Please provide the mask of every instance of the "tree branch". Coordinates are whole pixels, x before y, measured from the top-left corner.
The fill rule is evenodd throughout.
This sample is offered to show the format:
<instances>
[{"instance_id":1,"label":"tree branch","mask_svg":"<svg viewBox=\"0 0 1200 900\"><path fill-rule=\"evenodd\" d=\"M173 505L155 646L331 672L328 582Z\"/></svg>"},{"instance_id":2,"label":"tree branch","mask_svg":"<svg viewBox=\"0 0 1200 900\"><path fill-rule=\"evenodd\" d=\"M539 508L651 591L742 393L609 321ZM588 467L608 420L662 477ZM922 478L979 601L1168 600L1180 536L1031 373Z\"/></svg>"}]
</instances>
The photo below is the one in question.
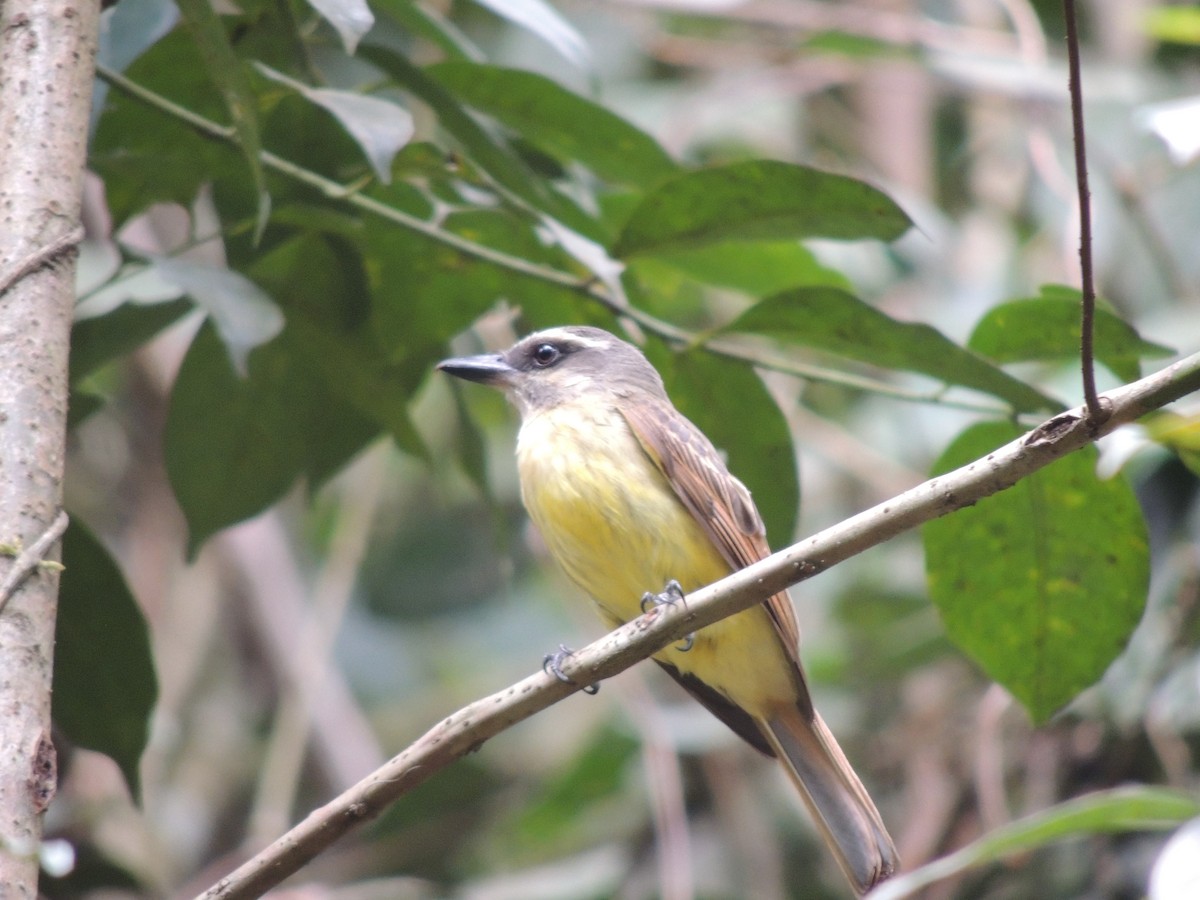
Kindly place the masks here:
<instances>
[{"instance_id":1,"label":"tree branch","mask_svg":"<svg viewBox=\"0 0 1200 900\"><path fill-rule=\"evenodd\" d=\"M58 578L43 565L46 577L21 580L31 566L54 559L62 506L68 383L68 348L73 307L75 266L67 249L77 242L99 10L96 0L0 0L0 295L0 538L16 546L31 545L29 556L19 556L5 578L3 613L0 617L0 841L0 894L16 897L36 897L43 814L57 787L50 705ZM62 255L62 264L47 265Z\"/></svg>"},{"instance_id":2,"label":"tree branch","mask_svg":"<svg viewBox=\"0 0 1200 900\"><path fill-rule=\"evenodd\" d=\"M1013 484L1118 427L1200 388L1200 356L1199 352L1155 374L1103 395L1112 413L1102 425L1093 428L1083 407L1065 412L976 462L935 478L691 594L680 605L659 607L590 644L563 662L562 672L573 680L569 685L542 671L452 714L374 773L308 817L252 859L200 895L201 900L231 900L256 897L286 878L357 824L377 816L389 804L492 737L586 686L610 677L686 635L755 604L776 593L918 525L970 505Z\"/></svg>"}]
</instances>

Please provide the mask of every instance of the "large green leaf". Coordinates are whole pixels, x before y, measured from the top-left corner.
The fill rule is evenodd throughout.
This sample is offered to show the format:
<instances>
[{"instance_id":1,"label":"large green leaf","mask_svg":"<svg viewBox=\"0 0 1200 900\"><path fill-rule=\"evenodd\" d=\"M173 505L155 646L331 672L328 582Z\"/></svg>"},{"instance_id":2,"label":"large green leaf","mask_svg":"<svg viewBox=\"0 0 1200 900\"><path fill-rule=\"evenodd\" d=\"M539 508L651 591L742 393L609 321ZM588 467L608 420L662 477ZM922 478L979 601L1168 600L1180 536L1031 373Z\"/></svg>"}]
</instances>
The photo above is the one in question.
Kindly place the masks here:
<instances>
[{"instance_id":1,"label":"large green leaf","mask_svg":"<svg viewBox=\"0 0 1200 900\"><path fill-rule=\"evenodd\" d=\"M869 900L895 900L922 895L922 891L937 882L976 867L996 862L1073 837L1095 834L1168 830L1200 814L1200 803L1190 794L1155 787L1131 786L1088 794L1004 825L947 856L895 877L871 892Z\"/></svg>"},{"instance_id":2,"label":"large green leaf","mask_svg":"<svg viewBox=\"0 0 1200 900\"><path fill-rule=\"evenodd\" d=\"M447 62L428 67L425 71L477 110L494 118L561 162L578 161L609 182L649 187L678 171L678 166L652 137L607 109L572 92L544 76L521 70L464 62Z\"/></svg>"},{"instance_id":3,"label":"large green leaf","mask_svg":"<svg viewBox=\"0 0 1200 900\"><path fill-rule=\"evenodd\" d=\"M1143 611L1150 574L1146 527L1135 496L1124 478L1100 481L1095 474L1096 451L1089 446L1027 477L1007 490L923 527L929 591L952 640L1026 707L1035 722L1042 722L1097 680L1124 647ZM1009 423L980 423L964 431L934 464L934 477L983 457L1023 433Z\"/></svg>"},{"instance_id":4,"label":"large green leaf","mask_svg":"<svg viewBox=\"0 0 1200 900\"><path fill-rule=\"evenodd\" d=\"M55 660L53 679L53 719L74 744L109 755L118 765L135 798L140 795L139 760L148 740L150 721L158 691L147 624L115 562L89 531L78 523L71 522L63 541L63 564L56 629Z\"/></svg>"},{"instance_id":5,"label":"large green leaf","mask_svg":"<svg viewBox=\"0 0 1200 900\"><path fill-rule=\"evenodd\" d=\"M752 367L700 350L672 353L656 342L646 347L649 358L656 365L677 408L697 425L725 456L730 471L748 487L767 527L768 536L775 547L783 546L792 540L799 506L799 484L795 454L785 417Z\"/></svg>"},{"instance_id":6,"label":"large green leaf","mask_svg":"<svg viewBox=\"0 0 1200 900\"><path fill-rule=\"evenodd\" d=\"M332 392L326 376L312 356L303 350L290 322L280 338L250 353L247 378L234 373L224 346L210 323L199 330L185 357L172 392L165 433L165 454L168 476L189 524L189 548L192 553L215 531L256 514L281 498L302 472L318 481L334 472L378 433L380 427Z\"/></svg>"},{"instance_id":7,"label":"large green leaf","mask_svg":"<svg viewBox=\"0 0 1200 900\"><path fill-rule=\"evenodd\" d=\"M367 277L355 246L339 237L310 235L294 237L261 257L249 271L258 282L282 299L289 323L287 342L294 359L322 381L322 389L387 430L402 450L424 456L424 447L407 413L408 399L426 374L427 366L411 359L396 359L375 341L370 326ZM322 478L326 471L305 466L309 474ZM322 424L315 419L310 425L319 430Z\"/></svg>"},{"instance_id":8,"label":"large green leaf","mask_svg":"<svg viewBox=\"0 0 1200 900\"><path fill-rule=\"evenodd\" d=\"M442 127L458 141L470 159L502 189L533 209L550 215L569 227L594 240L603 240L598 221L581 210L579 206L538 177L503 139L478 121L462 106L457 97L424 71L399 54L381 47L369 46L359 52L429 106L435 112Z\"/></svg>"},{"instance_id":9,"label":"large green leaf","mask_svg":"<svg viewBox=\"0 0 1200 900\"><path fill-rule=\"evenodd\" d=\"M884 192L856 179L783 162L755 160L687 173L662 183L636 206L611 249L614 256L624 258L714 244L739 239L831 238L892 240L903 234L912 223L906 214Z\"/></svg>"},{"instance_id":10,"label":"large green leaf","mask_svg":"<svg viewBox=\"0 0 1200 900\"><path fill-rule=\"evenodd\" d=\"M1033 360L1070 360L1079 358L1081 334L1081 294L1077 289L1056 285L1042 287L1040 297L1003 303L990 309L980 320L967 343L972 350L1001 364ZM1144 340L1132 327L1108 310L1098 307L1095 312L1094 346L1096 358L1118 377L1126 381L1133 381L1140 377L1139 359L1169 356L1174 352L1170 348Z\"/></svg>"},{"instance_id":11,"label":"large green leaf","mask_svg":"<svg viewBox=\"0 0 1200 900\"><path fill-rule=\"evenodd\" d=\"M303 469L303 447L297 425L281 392L288 387L289 359L278 340L251 353L248 378L240 378L233 370L225 348L210 322L197 333L184 359L173 388L164 436L166 467L173 489L189 525L189 548L193 553L207 537L224 527L258 513L282 496Z\"/></svg>"},{"instance_id":12,"label":"large green leaf","mask_svg":"<svg viewBox=\"0 0 1200 900\"><path fill-rule=\"evenodd\" d=\"M949 384L963 386L1001 398L1022 412L1059 408L1060 404L980 357L963 348L927 324L899 322L844 291L833 287L812 287L787 291L762 300L725 327L724 331L758 334L815 348L870 365L924 374Z\"/></svg>"}]
</instances>

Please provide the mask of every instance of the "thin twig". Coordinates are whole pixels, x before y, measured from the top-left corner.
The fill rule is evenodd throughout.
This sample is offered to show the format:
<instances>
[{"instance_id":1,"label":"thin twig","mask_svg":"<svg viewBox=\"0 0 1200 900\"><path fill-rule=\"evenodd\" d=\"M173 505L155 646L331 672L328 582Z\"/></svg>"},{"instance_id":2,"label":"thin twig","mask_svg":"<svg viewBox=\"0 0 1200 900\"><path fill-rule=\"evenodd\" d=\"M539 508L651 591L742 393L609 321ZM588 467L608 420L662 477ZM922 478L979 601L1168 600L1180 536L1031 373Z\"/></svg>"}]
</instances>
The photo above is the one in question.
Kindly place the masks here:
<instances>
[{"instance_id":1,"label":"thin twig","mask_svg":"<svg viewBox=\"0 0 1200 900\"><path fill-rule=\"evenodd\" d=\"M609 678L690 633L737 612L910 529L995 494L1118 427L1200 388L1200 356L1199 352L1141 380L1104 394L1112 415L1094 428L1083 407L1062 413L1022 437L965 466L924 483L687 596L687 603L658 607L573 654L563 662L562 671L570 682L541 671L446 718L388 763L308 817L245 864L200 895L203 900L244 900L260 895L296 871L356 825L376 817L391 803L491 738L584 687Z\"/></svg>"},{"instance_id":2,"label":"thin twig","mask_svg":"<svg viewBox=\"0 0 1200 900\"><path fill-rule=\"evenodd\" d=\"M84 237L84 228L77 224L74 228L61 234L46 244L37 248L18 261L6 272L0 275L0 296L21 279L54 260L66 250L78 244Z\"/></svg>"},{"instance_id":3,"label":"thin twig","mask_svg":"<svg viewBox=\"0 0 1200 900\"><path fill-rule=\"evenodd\" d=\"M70 522L66 512L60 511L44 532L28 547L20 551L0 583L0 613L27 576L44 563L46 555L55 542L61 538Z\"/></svg>"},{"instance_id":4,"label":"thin twig","mask_svg":"<svg viewBox=\"0 0 1200 900\"><path fill-rule=\"evenodd\" d=\"M593 275L581 276L514 256L474 242L419 218L323 176L264 149L259 157L264 167L315 188L330 199L346 203L470 256L507 270L563 288L603 307L614 315L630 320L646 331L676 346L694 346L702 342L699 335L668 323L611 295ZM903 401L938 405L991 415L1009 416L1011 408L945 398L940 391L915 391L851 373L840 372L779 357L767 357L733 339L715 338L703 342L706 349L720 356L816 382L869 392ZM236 145L237 137L233 130L206 118L99 64L96 74L118 90L188 124L205 137Z\"/></svg>"},{"instance_id":5,"label":"thin twig","mask_svg":"<svg viewBox=\"0 0 1200 900\"><path fill-rule=\"evenodd\" d=\"M1084 397L1089 419L1095 427L1101 424L1106 414L1102 409L1096 392L1094 353L1095 290L1092 257L1092 238L1090 196L1086 155L1079 53L1079 42L1074 0L1064 0L1069 71L1069 84L1080 221L1080 251L1082 295L1081 336L1080 354Z\"/></svg>"}]
</instances>

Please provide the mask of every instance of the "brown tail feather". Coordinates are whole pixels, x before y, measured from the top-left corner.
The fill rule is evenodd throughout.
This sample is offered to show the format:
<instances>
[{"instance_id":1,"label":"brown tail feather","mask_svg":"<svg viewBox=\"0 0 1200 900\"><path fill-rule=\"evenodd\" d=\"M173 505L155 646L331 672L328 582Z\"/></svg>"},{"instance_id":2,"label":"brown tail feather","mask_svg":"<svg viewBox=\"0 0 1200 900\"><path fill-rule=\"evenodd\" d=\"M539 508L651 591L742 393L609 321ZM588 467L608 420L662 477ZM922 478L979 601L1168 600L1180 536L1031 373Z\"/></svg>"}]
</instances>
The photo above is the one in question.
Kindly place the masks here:
<instances>
[{"instance_id":1,"label":"brown tail feather","mask_svg":"<svg viewBox=\"0 0 1200 900\"><path fill-rule=\"evenodd\" d=\"M811 721L797 708L784 708L762 723L763 732L799 789L823 836L845 874L860 895L893 874L900 865L897 852L876 808L832 734L817 713Z\"/></svg>"}]
</instances>

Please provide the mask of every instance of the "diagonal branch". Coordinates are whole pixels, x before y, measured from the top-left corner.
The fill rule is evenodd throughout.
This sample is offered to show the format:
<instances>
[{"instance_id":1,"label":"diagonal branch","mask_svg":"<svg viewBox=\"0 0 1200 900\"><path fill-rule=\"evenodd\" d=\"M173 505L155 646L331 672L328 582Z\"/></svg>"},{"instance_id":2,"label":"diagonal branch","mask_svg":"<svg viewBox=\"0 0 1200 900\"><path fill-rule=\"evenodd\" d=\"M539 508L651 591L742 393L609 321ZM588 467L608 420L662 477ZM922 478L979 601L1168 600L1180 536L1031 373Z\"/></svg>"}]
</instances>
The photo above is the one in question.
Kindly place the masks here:
<instances>
[{"instance_id":1,"label":"diagonal branch","mask_svg":"<svg viewBox=\"0 0 1200 900\"><path fill-rule=\"evenodd\" d=\"M202 894L200 900L229 900L256 897L289 876L356 825L380 814L389 804L491 738L589 684L609 678L691 632L749 607L780 591L910 529L1000 491L1101 436L1187 394L1200 389L1200 356L1199 352L1155 374L1102 395L1112 414L1096 429L1082 407L1061 414L978 461L924 483L688 596L685 603L657 608L576 652L561 668L574 683L565 683L542 671L454 713L360 783L317 810L267 848Z\"/></svg>"}]
</instances>

